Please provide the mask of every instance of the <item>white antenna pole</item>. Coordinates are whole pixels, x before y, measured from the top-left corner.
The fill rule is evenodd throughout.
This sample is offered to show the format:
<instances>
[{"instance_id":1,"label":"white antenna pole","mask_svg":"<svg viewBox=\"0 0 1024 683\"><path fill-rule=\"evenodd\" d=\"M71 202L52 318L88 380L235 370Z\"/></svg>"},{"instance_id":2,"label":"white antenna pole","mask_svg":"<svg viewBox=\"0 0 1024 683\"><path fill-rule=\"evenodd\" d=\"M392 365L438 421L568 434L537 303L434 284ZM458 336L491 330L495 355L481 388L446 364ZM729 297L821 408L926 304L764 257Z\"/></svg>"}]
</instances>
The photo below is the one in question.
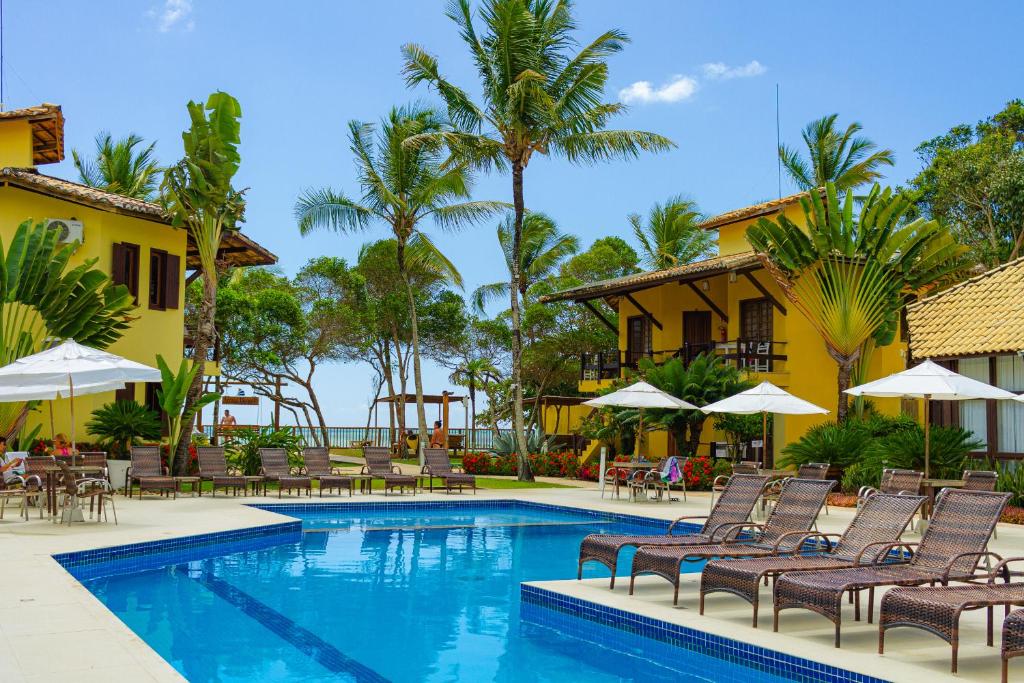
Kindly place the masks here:
<instances>
[{"instance_id":1,"label":"white antenna pole","mask_svg":"<svg viewBox=\"0 0 1024 683\"><path fill-rule=\"evenodd\" d=\"M777 165L778 187L778 196L781 200L782 195L781 180L782 176L781 171L781 157L779 153L779 149L781 146L780 125L779 102L779 84L776 82L776 149Z\"/></svg>"},{"instance_id":2,"label":"white antenna pole","mask_svg":"<svg viewBox=\"0 0 1024 683\"><path fill-rule=\"evenodd\" d=\"M3 13L3 0L0 0L0 112L4 111L4 36Z\"/></svg>"}]
</instances>

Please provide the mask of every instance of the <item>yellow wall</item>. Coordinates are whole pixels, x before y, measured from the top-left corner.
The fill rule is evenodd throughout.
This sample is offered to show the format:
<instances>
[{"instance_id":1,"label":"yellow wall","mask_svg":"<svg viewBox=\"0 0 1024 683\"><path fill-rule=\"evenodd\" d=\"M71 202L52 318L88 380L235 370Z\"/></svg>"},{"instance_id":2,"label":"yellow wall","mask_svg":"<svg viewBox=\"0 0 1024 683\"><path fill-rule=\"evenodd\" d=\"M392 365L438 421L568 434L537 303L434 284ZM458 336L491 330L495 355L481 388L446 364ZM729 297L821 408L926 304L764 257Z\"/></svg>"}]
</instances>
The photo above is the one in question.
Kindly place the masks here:
<instances>
[{"instance_id":1,"label":"yellow wall","mask_svg":"<svg viewBox=\"0 0 1024 683\"><path fill-rule=\"evenodd\" d=\"M31 126L27 120L4 121L0 128L0 167L29 167L33 165L32 161L33 155Z\"/></svg>"},{"instance_id":2,"label":"yellow wall","mask_svg":"<svg viewBox=\"0 0 1024 683\"><path fill-rule=\"evenodd\" d=\"M108 273L111 269L114 242L129 242L140 246L139 305L133 313L136 318L120 339L108 348L111 352L155 367L157 354L161 354L173 366L181 361L183 350L184 308L184 285L180 286L178 308L162 311L148 309L149 260L151 247L179 256L184 277L186 233L163 224L103 211L11 187L0 187L0 237L7 246L18 224L30 218L36 222L48 218L74 218L84 223L84 241L70 263L70 268L87 259L97 258L96 267ZM113 400L113 392L78 397L75 403L77 439L88 440L84 425L93 409ZM70 416L66 400L54 402L55 429L70 434ZM48 405L44 403L39 414L30 419L29 427L38 422L43 424L43 435L50 435ZM143 385L136 385L136 399L142 401L145 395ZM0 151L4 143L0 137ZM6 129L0 125L0 134Z\"/></svg>"}]
</instances>

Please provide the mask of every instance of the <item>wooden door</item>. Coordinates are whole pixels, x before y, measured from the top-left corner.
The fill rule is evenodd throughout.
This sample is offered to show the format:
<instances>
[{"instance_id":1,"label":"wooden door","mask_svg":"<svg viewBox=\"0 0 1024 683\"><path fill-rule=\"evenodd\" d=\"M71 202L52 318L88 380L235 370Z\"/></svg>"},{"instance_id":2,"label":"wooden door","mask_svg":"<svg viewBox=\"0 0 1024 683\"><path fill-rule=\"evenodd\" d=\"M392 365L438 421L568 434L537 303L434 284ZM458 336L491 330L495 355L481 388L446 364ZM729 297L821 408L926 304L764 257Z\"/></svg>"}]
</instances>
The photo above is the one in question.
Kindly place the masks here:
<instances>
[{"instance_id":1,"label":"wooden door","mask_svg":"<svg viewBox=\"0 0 1024 683\"><path fill-rule=\"evenodd\" d=\"M630 316L627 321L627 364L634 368L640 359L651 355L652 347L651 329L650 322L645 316Z\"/></svg>"},{"instance_id":2,"label":"wooden door","mask_svg":"<svg viewBox=\"0 0 1024 683\"><path fill-rule=\"evenodd\" d=\"M710 311L684 311L683 316L683 350L684 362L688 363L696 356L712 347L712 319Z\"/></svg>"}]
</instances>

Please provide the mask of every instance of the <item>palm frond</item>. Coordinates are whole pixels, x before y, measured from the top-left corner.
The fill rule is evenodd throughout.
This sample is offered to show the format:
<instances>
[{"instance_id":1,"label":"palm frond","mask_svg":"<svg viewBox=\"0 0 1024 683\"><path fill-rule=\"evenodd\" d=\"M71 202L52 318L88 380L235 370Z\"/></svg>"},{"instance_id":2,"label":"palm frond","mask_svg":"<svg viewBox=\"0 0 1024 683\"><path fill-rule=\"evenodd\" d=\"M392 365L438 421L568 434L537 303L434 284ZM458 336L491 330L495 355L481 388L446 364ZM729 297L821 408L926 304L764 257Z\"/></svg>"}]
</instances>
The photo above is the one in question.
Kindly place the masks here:
<instances>
[{"instance_id":1,"label":"palm frond","mask_svg":"<svg viewBox=\"0 0 1024 683\"><path fill-rule=\"evenodd\" d=\"M331 230L342 233L365 229L373 215L369 209L347 198L341 193L328 188L308 189L295 201L294 214L301 235L306 235L315 230Z\"/></svg>"}]
</instances>

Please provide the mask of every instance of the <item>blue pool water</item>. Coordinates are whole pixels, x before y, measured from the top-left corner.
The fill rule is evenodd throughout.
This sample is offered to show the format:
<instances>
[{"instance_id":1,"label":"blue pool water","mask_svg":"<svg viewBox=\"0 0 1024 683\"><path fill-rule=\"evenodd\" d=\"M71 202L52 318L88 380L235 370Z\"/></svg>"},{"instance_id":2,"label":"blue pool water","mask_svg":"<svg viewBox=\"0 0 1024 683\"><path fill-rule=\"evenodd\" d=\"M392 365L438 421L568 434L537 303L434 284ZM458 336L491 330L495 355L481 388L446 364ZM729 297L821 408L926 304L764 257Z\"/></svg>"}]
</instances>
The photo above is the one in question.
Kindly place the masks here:
<instances>
[{"instance_id":1,"label":"blue pool water","mask_svg":"<svg viewBox=\"0 0 1024 683\"><path fill-rule=\"evenodd\" d=\"M164 566L129 570L111 563L82 582L129 627L191 681L555 681L559 683L610 681L734 681L772 683L783 678L678 648L667 648L657 662L645 658L629 641L640 637L616 630L614 650L595 642L591 628L585 640L571 628L550 628L520 618L520 582L574 578L579 541L589 532L652 532L652 528L570 512L524 509L341 509L287 514L301 519L304 531L257 549L206 548ZM607 571L593 564L584 576L607 576Z\"/></svg>"}]
</instances>

